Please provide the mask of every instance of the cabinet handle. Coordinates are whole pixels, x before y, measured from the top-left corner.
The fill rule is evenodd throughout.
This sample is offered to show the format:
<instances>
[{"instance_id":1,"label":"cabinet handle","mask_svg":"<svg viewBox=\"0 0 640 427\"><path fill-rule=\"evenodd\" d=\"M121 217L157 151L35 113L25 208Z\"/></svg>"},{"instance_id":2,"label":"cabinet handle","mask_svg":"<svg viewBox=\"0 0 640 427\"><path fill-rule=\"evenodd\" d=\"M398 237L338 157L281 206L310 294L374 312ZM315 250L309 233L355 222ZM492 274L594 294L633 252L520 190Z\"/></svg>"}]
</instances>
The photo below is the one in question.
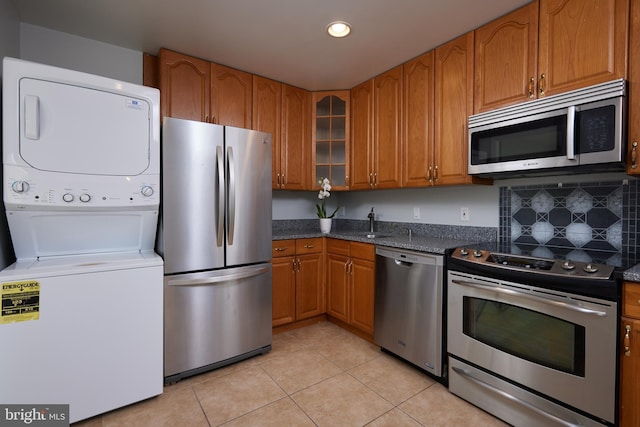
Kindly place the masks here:
<instances>
[{"instance_id":1,"label":"cabinet handle","mask_svg":"<svg viewBox=\"0 0 640 427\"><path fill-rule=\"evenodd\" d=\"M314 245L305 244L303 247L307 249L311 249L315 247Z\"/></svg>"},{"instance_id":2,"label":"cabinet handle","mask_svg":"<svg viewBox=\"0 0 640 427\"><path fill-rule=\"evenodd\" d=\"M345 176L345 186L348 187L349 187L349 176L347 176L349 175Z\"/></svg>"},{"instance_id":3,"label":"cabinet handle","mask_svg":"<svg viewBox=\"0 0 640 427\"><path fill-rule=\"evenodd\" d=\"M528 94L530 99L534 98L534 90L535 78L533 77L531 77L529 81L528 88Z\"/></svg>"},{"instance_id":4,"label":"cabinet handle","mask_svg":"<svg viewBox=\"0 0 640 427\"><path fill-rule=\"evenodd\" d=\"M347 260L344 265L345 274L348 274L349 272L349 262L351 261Z\"/></svg>"},{"instance_id":5,"label":"cabinet handle","mask_svg":"<svg viewBox=\"0 0 640 427\"><path fill-rule=\"evenodd\" d=\"M296 272L296 268L297 266L295 257L292 262L292 271L295 272Z\"/></svg>"},{"instance_id":6,"label":"cabinet handle","mask_svg":"<svg viewBox=\"0 0 640 427\"><path fill-rule=\"evenodd\" d=\"M373 172L370 172L369 177L369 184L372 189L373 187Z\"/></svg>"},{"instance_id":7,"label":"cabinet handle","mask_svg":"<svg viewBox=\"0 0 640 427\"><path fill-rule=\"evenodd\" d=\"M624 347L624 355L627 357L631 356L630 345L630 334L631 328L630 324L625 326Z\"/></svg>"},{"instance_id":8,"label":"cabinet handle","mask_svg":"<svg viewBox=\"0 0 640 427\"><path fill-rule=\"evenodd\" d=\"M204 122L209 123L209 115L205 115Z\"/></svg>"},{"instance_id":9,"label":"cabinet handle","mask_svg":"<svg viewBox=\"0 0 640 427\"><path fill-rule=\"evenodd\" d=\"M639 142L635 141L632 143L631 158L631 168L634 169L637 167L637 149L638 143Z\"/></svg>"},{"instance_id":10,"label":"cabinet handle","mask_svg":"<svg viewBox=\"0 0 640 427\"><path fill-rule=\"evenodd\" d=\"M544 82L546 77L544 73L542 73L540 77L539 86L539 96L545 96Z\"/></svg>"},{"instance_id":11,"label":"cabinet handle","mask_svg":"<svg viewBox=\"0 0 640 427\"><path fill-rule=\"evenodd\" d=\"M377 172L374 172L373 177L374 175L374 186L377 186Z\"/></svg>"},{"instance_id":12,"label":"cabinet handle","mask_svg":"<svg viewBox=\"0 0 640 427\"><path fill-rule=\"evenodd\" d=\"M279 252L285 251L288 248L284 247L277 247L273 249L276 251Z\"/></svg>"},{"instance_id":13,"label":"cabinet handle","mask_svg":"<svg viewBox=\"0 0 640 427\"><path fill-rule=\"evenodd\" d=\"M432 166L430 166L428 167L427 180L430 184L431 183L433 182L432 175Z\"/></svg>"},{"instance_id":14,"label":"cabinet handle","mask_svg":"<svg viewBox=\"0 0 640 427\"><path fill-rule=\"evenodd\" d=\"M434 182L437 183L439 178L438 177L438 167L437 164L434 168Z\"/></svg>"}]
</instances>

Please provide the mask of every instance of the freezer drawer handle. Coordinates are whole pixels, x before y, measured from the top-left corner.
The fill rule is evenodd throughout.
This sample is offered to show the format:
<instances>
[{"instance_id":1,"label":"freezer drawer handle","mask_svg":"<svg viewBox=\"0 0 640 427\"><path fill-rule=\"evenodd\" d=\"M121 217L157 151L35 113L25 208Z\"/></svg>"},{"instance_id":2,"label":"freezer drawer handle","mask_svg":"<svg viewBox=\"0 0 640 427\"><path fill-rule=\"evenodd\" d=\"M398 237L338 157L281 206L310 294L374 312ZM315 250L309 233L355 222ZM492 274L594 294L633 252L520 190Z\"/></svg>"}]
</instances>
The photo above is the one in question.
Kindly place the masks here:
<instances>
[{"instance_id":1,"label":"freezer drawer handle","mask_svg":"<svg viewBox=\"0 0 640 427\"><path fill-rule=\"evenodd\" d=\"M471 375L471 373L463 369L456 367L452 367L451 369L460 375L472 382L485 389L500 395L505 398L515 403L525 407L546 418L554 421L554 423L560 424L569 427L578 427L579 425L562 419L512 395L489 384Z\"/></svg>"},{"instance_id":2,"label":"freezer drawer handle","mask_svg":"<svg viewBox=\"0 0 640 427\"><path fill-rule=\"evenodd\" d=\"M240 279L256 276L269 272L269 266L261 266L253 269L231 274L224 274L219 276L203 278L192 278L171 280L166 284L169 286L193 286L206 285Z\"/></svg>"}]
</instances>

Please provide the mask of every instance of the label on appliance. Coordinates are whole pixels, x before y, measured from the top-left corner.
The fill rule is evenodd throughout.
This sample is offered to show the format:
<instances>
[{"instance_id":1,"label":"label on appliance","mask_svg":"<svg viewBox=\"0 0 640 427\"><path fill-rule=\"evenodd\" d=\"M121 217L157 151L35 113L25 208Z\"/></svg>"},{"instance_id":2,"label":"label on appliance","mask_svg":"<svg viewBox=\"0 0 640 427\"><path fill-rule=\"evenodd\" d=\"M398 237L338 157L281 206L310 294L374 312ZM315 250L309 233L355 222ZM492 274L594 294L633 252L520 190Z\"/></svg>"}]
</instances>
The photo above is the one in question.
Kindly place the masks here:
<instances>
[{"instance_id":1,"label":"label on appliance","mask_svg":"<svg viewBox=\"0 0 640 427\"><path fill-rule=\"evenodd\" d=\"M127 99L127 107L131 109L142 110L143 108L143 102L135 99Z\"/></svg>"},{"instance_id":2,"label":"label on appliance","mask_svg":"<svg viewBox=\"0 0 640 427\"><path fill-rule=\"evenodd\" d=\"M27 281L6 282L1 284L1 300L0 325L15 322L39 319L40 303L40 282L33 280L25 280Z\"/></svg>"}]
</instances>

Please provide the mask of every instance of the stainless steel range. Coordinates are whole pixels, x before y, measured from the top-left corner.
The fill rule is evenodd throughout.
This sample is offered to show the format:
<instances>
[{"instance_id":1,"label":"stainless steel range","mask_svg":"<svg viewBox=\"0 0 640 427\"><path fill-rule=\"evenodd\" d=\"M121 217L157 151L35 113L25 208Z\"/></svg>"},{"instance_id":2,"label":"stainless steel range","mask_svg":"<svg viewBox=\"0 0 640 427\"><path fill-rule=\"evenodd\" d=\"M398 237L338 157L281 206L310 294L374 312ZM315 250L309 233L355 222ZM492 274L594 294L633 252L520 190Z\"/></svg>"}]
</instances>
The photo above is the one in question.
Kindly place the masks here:
<instances>
[{"instance_id":1,"label":"stainless steel range","mask_svg":"<svg viewBox=\"0 0 640 427\"><path fill-rule=\"evenodd\" d=\"M515 426L611 426L617 422L617 339L620 286L615 266L597 263L598 259L581 254L582 261L573 260L565 254L560 259L535 257L475 248L458 248L448 256L448 323L449 383L450 391Z\"/></svg>"}]
</instances>

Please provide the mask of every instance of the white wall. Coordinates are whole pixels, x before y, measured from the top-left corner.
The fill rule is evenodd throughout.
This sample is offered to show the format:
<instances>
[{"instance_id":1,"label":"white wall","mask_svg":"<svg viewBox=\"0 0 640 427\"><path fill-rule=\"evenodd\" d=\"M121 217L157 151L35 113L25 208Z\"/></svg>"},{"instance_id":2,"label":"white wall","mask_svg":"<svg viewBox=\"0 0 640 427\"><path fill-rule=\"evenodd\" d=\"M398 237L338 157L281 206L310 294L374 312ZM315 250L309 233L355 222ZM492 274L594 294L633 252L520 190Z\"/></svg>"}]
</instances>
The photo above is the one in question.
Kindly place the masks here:
<instances>
[{"instance_id":1,"label":"white wall","mask_svg":"<svg viewBox=\"0 0 640 427\"><path fill-rule=\"evenodd\" d=\"M142 84L143 70L143 53L136 51L69 34L25 23L20 23L20 58L31 61L89 73L137 84Z\"/></svg>"},{"instance_id":2,"label":"white wall","mask_svg":"<svg viewBox=\"0 0 640 427\"><path fill-rule=\"evenodd\" d=\"M377 220L395 222L413 222L448 225L499 227L499 188L505 186L515 186L580 182L590 182L632 179L624 173L607 173L605 174L570 175L547 177L501 180L495 181L493 185L473 185L411 189L339 192L332 192L327 202L327 210L332 210L338 205L345 208L336 216L351 219L366 220L372 206L375 210ZM307 219L316 218L317 192L289 192L273 191L273 219ZM461 206L469 209L469 221L461 221L460 214ZM419 209L420 219L413 219L414 207Z\"/></svg>"}]
</instances>

